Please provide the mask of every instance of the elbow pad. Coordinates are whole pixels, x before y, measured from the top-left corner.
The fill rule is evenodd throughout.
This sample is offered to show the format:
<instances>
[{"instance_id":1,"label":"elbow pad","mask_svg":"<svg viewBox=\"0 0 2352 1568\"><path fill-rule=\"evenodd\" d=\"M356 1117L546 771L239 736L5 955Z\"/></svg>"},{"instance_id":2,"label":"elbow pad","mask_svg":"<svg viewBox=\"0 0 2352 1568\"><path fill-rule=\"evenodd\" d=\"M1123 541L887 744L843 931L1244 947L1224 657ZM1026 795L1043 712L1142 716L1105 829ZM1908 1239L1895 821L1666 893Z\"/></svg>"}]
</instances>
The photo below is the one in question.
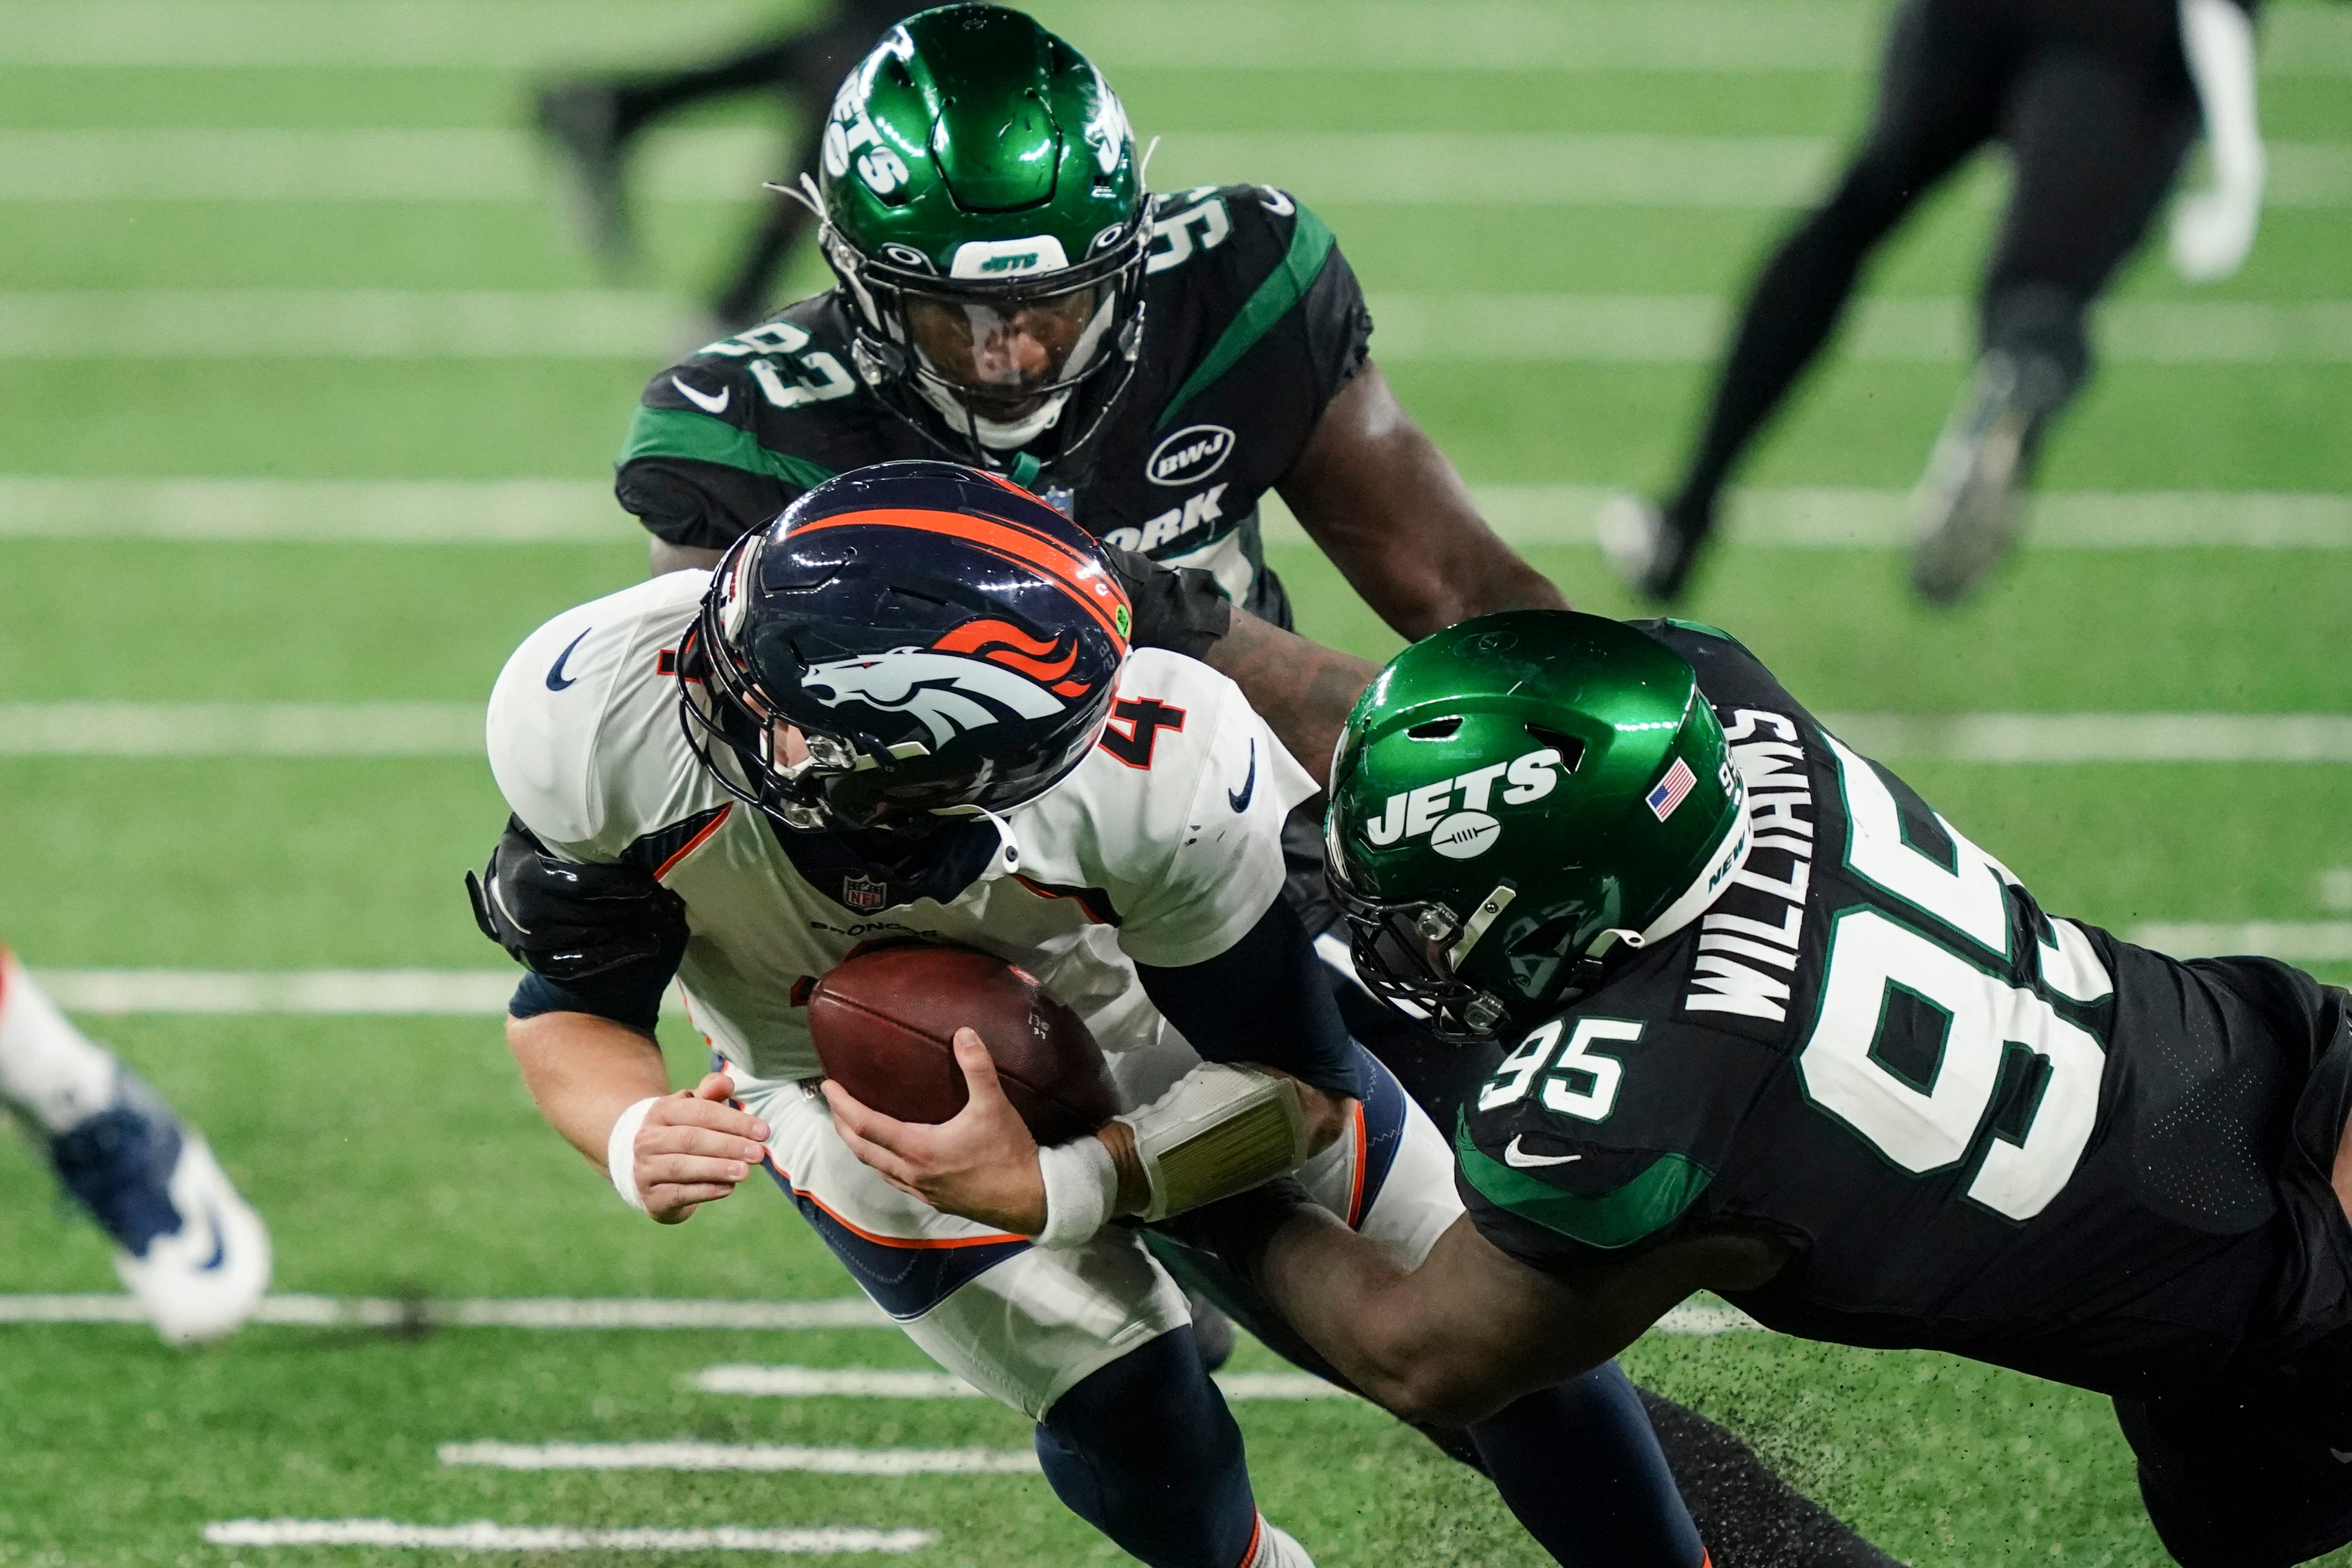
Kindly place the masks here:
<instances>
[{"instance_id":1,"label":"elbow pad","mask_svg":"<svg viewBox=\"0 0 2352 1568\"><path fill-rule=\"evenodd\" d=\"M1291 1170L1307 1156L1305 1120L1295 1082L1245 1066L1203 1061L1151 1104L1118 1118L1133 1131L1137 1153L1150 1182L1150 1201L1139 1218L1149 1223L1257 1185Z\"/></svg>"},{"instance_id":2,"label":"elbow pad","mask_svg":"<svg viewBox=\"0 0 2352 1568\"><path fill-rule=\"evenodd\" d=\"M683 953L688 935L684 901L638 865L573 862L551 854L519 820L511 819L481 876L468 873L465 883L477 922L483 933L535 974L563 986L637 965L661 967L660 984L666 985Z\"/></svg>"}]
</instances>

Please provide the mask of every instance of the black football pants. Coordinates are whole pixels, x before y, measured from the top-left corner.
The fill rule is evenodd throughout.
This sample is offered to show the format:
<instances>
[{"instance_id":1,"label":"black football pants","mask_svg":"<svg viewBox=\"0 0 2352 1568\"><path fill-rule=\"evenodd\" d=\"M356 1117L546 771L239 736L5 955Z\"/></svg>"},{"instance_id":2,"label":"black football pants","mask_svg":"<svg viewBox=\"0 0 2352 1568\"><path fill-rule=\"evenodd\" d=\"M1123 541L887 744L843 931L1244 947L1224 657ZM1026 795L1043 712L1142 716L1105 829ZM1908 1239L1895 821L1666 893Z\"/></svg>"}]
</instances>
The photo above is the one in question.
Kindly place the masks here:
<instances>
[{"instance_id":1,"label":"black football pants","mask_svg":"<svg viewBox=\"0 0 2352 1568\"><path fill-rule=\"evenodd\" d=\"M1873 124L1832 196L1783 241L1752 287L1714 394L1703 436L1669 511L1687 533L1704 534L1727 476L1834 329L1867 256L1927 193L1989 140L2005 141L2014 162L2013 188L1986 268L1979 305L1980 345L2047 358L2069 396L2089 370L2084 312L2138 241L2172 183L2199 124L2199 108L2179 48L2174 0L1906 0L1891 24Z\"/></svg>"}]
</instances>

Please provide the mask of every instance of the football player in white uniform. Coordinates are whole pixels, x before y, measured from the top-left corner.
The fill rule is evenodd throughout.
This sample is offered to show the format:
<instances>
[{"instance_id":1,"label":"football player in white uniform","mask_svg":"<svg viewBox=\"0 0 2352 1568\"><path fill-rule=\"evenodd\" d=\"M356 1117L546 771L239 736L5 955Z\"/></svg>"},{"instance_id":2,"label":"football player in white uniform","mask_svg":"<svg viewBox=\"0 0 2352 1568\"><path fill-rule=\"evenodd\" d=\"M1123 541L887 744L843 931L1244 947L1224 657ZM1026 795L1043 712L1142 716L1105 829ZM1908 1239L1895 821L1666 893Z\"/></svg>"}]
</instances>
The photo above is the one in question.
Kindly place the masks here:
<instances>
[{"instance_id":1,"label":"football player in white uniform","mask_svg":"<svg viewBox=\"0 0 2352 1568\"><path fill-rule=\"evenodd\" d=\"M1121 1213L1147 1221L1291 1169L1334 1211L1411 1266L1459 1215L1445 1140L1346 1031L1283 885L1282 821L1316 787L1228 680L1182 654L1129 646L1130 604L1087 535L1024 490L954 464L882 464L826 483L729 550L714 572L665 575L559 616L524 643L499 677L488 713L489 758L514 817L474 898L483 927L530 967L512 1004L509 1040L541 1110L635 1207L676 1223L763 1166L871 1297L943 1366L1033 1418L1044 1470L1066 1503L1137 1558L1171 1568L1305 1563L1306 1552L1256 1512L1238 1431L1200 1360L1181 1291ZM1037 1183L994 1225L946 1215L862 1164L829 1113L801 998L862 942L950 941L1019 962L1089 1024L1129 1111L1103 1133L1042 1154ZM1696 1567L1706 1556L1630 1385L1612 1365L1453 1435L1562 1562ZM670 1093L652 1030L662 993L675 978L718 1069L695 1090Z\"/></svg>"},{"instance_id":2,"label":"football player in white uniform","mask_svg":"<svg viewBox=\"0 0 2352 1568\"><path fill-rule=\"evenodd\" d=\"M113 1239L117 1272L144 1314L169 1343L188 1343L225 1337L249 1318L268 1287L272 1261L267 1228L216 1163L201 1134L178 1119L151 1087L74 1027L4 946L0 946L0 1104L14 1112L41 1147L63 1187Z\"/></svg>"}]
</instances>

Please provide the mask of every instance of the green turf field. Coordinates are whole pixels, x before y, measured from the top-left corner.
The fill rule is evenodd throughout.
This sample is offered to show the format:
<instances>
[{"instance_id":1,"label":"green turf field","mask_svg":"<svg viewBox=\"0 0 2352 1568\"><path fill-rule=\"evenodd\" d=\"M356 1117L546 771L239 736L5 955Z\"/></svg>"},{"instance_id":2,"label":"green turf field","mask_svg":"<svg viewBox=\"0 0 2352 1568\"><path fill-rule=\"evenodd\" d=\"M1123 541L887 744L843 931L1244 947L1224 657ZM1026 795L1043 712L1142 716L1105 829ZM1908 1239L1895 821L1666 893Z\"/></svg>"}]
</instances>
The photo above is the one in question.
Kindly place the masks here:
<instances>
[{"instance_id":1,"label":"green turf field","mask_svg":"<svg viewBox=\"0 0 2352 1568\"><path fill-rule=\"evenodd\" d=\"M10 480L600 481L645 377L694 337L689 307L721 269L744 211L702 198L648 204L649 263L624 301L674 300L677 331L601 358L549 340L496 359L366 348L359 324L479 290L511 298L601 287L545 199L526 142L486 162L448 140L432 168L337 162L329 132L499 132L516 125L531 61L656 58L762 13L694 0L407 7L379 0L0 3L0 703L479 702L506 652L548 615L642 573L642 537L607 503L579 509L576 543L357 543L155 541L55 528L5 498ZM209 1521L280 1518L584 1527L852 1526L936 1531L917 1565L1115 1561L1031 1476L518 1472L439 1463L438 1444L662 1441L1020 1450L1020 1419L982 1401L760 1398L698 1392L693 1375L719 1362L915 1369L920 1354L891 1332L264 1328L194 1355L166 1352L132 1326L0 1325L0 1566L520 1562L512 1553L207 1545ZM2352 10L2276 0L2264 109L2283 193L2243 273L2200 292L2143 256L2118 293L2137 304L2234 305L2321 327L2181 362L2121 351L2053 444L2044 482L2069 493L2214 492L2213 517L2281 504L2322 519L2299 548L2246 549L2216 524L2194 545L2032 550L1980 600L1948 616L1910 603L1892 549L1779 548L1761 531L1721 555L1688 612L1738 632L1815 708L1864 714L2352 715L2352 340L2326 335L2352 305ZM200 1124L275 1228L279 1291L347 1297L838 1298L849 1284L782 1201L753 1187L675 1231L637 1220L535 1119L489 1018L142 1015L94 1025ZM1186 151L1245 145L1288 168L1306 135L1443 134L1539 163L1549 137L1842 138L1865 106L1875 7L1792 0L1694 0L1672 33L1638 0L1355 8L1336 0L1055 2L1050 19L1104 62L1177 179L1268 177ZM484 765L468 758L10 756L0 736L0 933L37 970L489 968L457 889L503 816ZM2101 1400L1931 1354L1867 1354L1740 1333L1649 1338L1626 1357L1635 1373L1726 1421L1898 1556L1921 1564L2162 1563ZM1904 772L2056 910L2105 925L2262 922L2352 956L2352 774L2341 761L1994 763L1930 756ZM1460 295L1706 298L1731 293L1788 214L1769 205L1527 204L1474 168L1448 204L1300 179L1374 296L1418 311ZM1477 486L1654 486L1667 479L1708 368L1672 355L1486 361L1423 349L1391 371L1405 399ZM1264 1503L1331 1568L1540 1562L1482 1486L1372 1410L1326 1401L1238 1405ZM1806 390L1746 481L1774 491L1899 492L1914 480L1964 369L1933 360L1836 360ZM0 1295L112 1290L100 1238L58 1207L45 1172L12 1143L0 1149ZM1967 298L1991 214L1966 189L1937 201L1887 255L1871 287L1896 300ZM252 291L332 291L303 350L247 356L194 348L205 311ZM171 200L151 187L195 131L274 133L236 145L309 169L280 198L236 186L250 162ZM1396 644L1310 550L1276 548L1307 632L1377 655ZM1628 610L1567 514L1528 529L1530 556L1588 608ZM151 338L60 348L22 321L161 309ZM613 1549L528 1560L717 1563L745 1554ZM1596 18L1612 41L1597 66L1541 68ZM1524 59L1492 39L1507 14L1551 40ZM1772 68L1685 68L1738 44ZM763 122L750 105L697 115L706 131ZM1387 54L1363 17L1404 29Z\"/></svg>"}]
</instances>

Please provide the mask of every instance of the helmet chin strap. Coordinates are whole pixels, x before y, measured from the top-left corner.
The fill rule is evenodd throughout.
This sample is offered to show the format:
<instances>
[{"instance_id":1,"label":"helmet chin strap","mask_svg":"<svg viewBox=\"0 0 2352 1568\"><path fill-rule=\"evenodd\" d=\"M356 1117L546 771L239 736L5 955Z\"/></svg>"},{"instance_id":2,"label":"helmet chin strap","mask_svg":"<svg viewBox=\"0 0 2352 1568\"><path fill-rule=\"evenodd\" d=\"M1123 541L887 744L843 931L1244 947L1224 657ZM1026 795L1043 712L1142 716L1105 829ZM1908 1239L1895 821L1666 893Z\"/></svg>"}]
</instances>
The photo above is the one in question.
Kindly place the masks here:
<instances>
[{"instance_id":1,"label":"helmet chin strap","mask_svg":"<svg viewBox=\"0 0 2352 1568\"><path fill-rule=\"evenodd\" d=\"M1024 447L1057 423L1072 392L1067 388L1050 396L1037 410L1015 422L1002 423L982 418L970 405L930 378L919 373L913 377L919 394L953 424L966 425L972 439L989 452L1006 452Z\"/></svg>"}]
</instances>

